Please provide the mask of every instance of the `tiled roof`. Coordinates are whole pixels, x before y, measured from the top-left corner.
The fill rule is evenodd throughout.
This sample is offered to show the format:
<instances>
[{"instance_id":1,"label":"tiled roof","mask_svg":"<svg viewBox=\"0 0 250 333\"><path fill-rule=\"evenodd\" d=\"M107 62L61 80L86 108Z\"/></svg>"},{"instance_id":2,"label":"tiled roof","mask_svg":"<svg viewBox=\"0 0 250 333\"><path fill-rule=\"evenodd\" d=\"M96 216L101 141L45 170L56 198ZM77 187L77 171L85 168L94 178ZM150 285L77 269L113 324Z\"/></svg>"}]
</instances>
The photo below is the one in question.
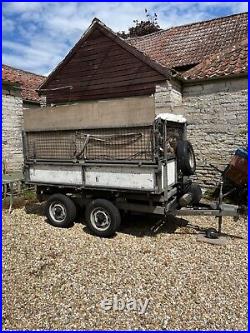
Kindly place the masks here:
<instances>
[{"instance_id":1,"label":"tiled roof","mask_svg":"<svg viewBox=\"0 0 250 333\"><path fill-rule=\"evenodd\" d=\"M204 59L201 63L189 70L183 73L182 76L186 79L196 80L197 79L203 79L233 75L239 75L247 72L248 68L248 48L247 39L241 42L222 51L209 56Z\"/></svg>"},{"instance_id":2,"label":"tiled roof","mask_svg":"<svg viewBox=\"0 0 250 333\"><path fill-rule=\"evenodd\" d=\"M11 83L19 83L21 87L21 93L23 100L27 101L31 101L35 102L39 101L39 97L36 91L34 90L36 89L40 86L45 79L45 77L43 76L28 72L18 69L5 65L2 65L2 79L3 81L7 81Z\"/></svg>"},{"instance_id":3,"label":"tiled roof","mask_svg":"<svg viewBox=\"0 0 250 333\"><path fill-rule=\"evenodd\" d=\"M127 42L134 46L154 60L169 68L174 68L182 66L194 65L203 61L204 57L220 52L246 38L247 38L248 24L248 13L242 13L225 17L176 27L150 34L145 36L128 39Z\"/></svg>"}]
</instances>

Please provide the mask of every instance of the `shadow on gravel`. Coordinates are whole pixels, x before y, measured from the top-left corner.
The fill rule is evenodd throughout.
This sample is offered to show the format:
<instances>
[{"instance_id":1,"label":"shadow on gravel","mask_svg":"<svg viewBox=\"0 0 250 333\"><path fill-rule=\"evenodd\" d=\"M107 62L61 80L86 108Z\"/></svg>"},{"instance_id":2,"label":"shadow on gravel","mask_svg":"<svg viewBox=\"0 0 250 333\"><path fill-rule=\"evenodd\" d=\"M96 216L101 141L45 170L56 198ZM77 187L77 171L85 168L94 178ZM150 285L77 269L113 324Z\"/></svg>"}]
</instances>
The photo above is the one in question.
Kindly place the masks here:
<instances>
[{"instance_id":1,"label":"shadow on gravel","mask_svg":"<svg viewBox=\"0 0 250 333\"><path fill-rule=\"evenodd\" d=\"M204 233L206 229L198 226L193 226L187 225L190 223L186 219L170 216L166 220L160 217L155 215L134 213L134 214L129 213L127 214L122 214L122 220L120 228L117 233L122 233L138 237L152 236L153 237L157 235L157 234L166 233L170 234L173 233L180 235L194 235L198 233ZM44 214L45 208L45 202L41 203L38 202L34 203L29 203L25 204L25 210L27 214L35 214L39 216L44 216L44 222L49 223ZM77 217L75 223L82 224L83 228L83 232L85 232L88 234L93 235L89 230L85 224L84 219L84 211L78 211ZM235 239L242 239L244 238L239 236L228 234L222 232L221 236L228 237ZM110 238L116 238L116 233L115 235ZM71 228L74 224L73 225L68 228Z\"/></svg>"},{"instance_id":2,"label":"shadow on gravel","mask_svg":"<svg viewBox=\"0 0 250 333\"><path fill-rule=\"evenodd\" d=\"M88 227L84 225L84 222L82 222L83 226L83 232L94 237L99 237L95 235L87 228ZM107 238L111 239L114 239L117 235L117 233L116 233L112 236ZM119 234L119 231L118 232Z\"/></svg>"},{"instance_id":3,"label":"shadow on gravel","mask_svg":"<svg viewBox=\"0 0 250 333\"><path fill-rule=\"evenodd\" d=\"M187 225L188 221L178 218L172 217L165 221L153 215L145 214L146 215L140 214L127 214L122 216L122 220L121 225L118 231L120 233L126 234L138 237L152 236L153 238L156 234L163 233L174 233L179 228ZM83 231L90 235L93 235L89 230L85 224L83 217L81 215L76 221L76 223L81 223L83 226ZM118 235L116 234L110 238L114 238Z\"/></svg>"},{"instance_id":4,"label":"shadow on gravel","mask_svg":"<svg viewBox=\"0 0 250 333\"><path fill-rule=\"evenodd\" d=\"M169 216L167 219L163 219L154 215L144 214L128 214L123 217L120 229L118 232L131 235L138 237L152 236L153 237L159 234L165 234L163 233L171 234L175 233L176 234L185 236L186 235L196 235L200 233L205 233L207 229L203 227L189 224L189 221L185 219L173 216ZM234 235L222 232L221 236L230 238L235 239L244 239L244 237Z\"/></svg>"},{"instance_id":5,"label":"shadow on gravel","mask_svg":"<svg viewBox=\"0 0 250 333\"><path fill-rule=\"evenodd\" d=\"M119 232L132 235L138 237L150 236L154 236L161 233L175 233L177 229L181 227L185 227L188 223L188 221L183 219L172 216L168 216L167 220L160 217L148 214L127 214L123 217L121 226Z\"/></svg>"},{"instance_id":6,"label":"shadow on gravel","mask_svg":"<svg viewBox=\"0 0 250 333\"><path fill-rule=\"evenodd\" d=\"M171 216L166 220L154 215L146 214L122 214L122 222L118 233L122 233L132 235L137 237L154 236L160 233L175 233L177 229L181 227L185 227L189 221ZM45 216L45 202L41 203L37 202L35 203L29 203L25 204L25 210L27 214L35 214L39 216L44 216L44 222L49 223ZM93 235L86 226L84 220L84 212L78 212L77 217L75 223L83 224L83 231L88 234ZM192 234L191 230L188 231ZM116 237L115 234L112 238Z\"/></svg>"},{"instance_id":7,"label":"shadow on gravel","mask_svg":"<svg viewBox=\"0 0 250 333\"><path fill-rule=\"evenodd\" d=\"M45 202L37 202L35 203L29 203L25 204L25 212L28 214L35 214L41 216L45 216Z\"/></svg>"}]
</instances>

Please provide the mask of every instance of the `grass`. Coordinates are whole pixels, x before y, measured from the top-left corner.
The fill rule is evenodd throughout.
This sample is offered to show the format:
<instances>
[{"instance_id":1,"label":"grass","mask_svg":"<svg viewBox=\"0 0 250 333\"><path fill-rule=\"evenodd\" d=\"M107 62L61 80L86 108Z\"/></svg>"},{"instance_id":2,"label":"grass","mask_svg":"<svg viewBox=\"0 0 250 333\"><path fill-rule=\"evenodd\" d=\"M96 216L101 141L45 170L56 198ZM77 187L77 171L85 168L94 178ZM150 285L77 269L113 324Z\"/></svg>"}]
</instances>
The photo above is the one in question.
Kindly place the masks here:
<instances>
[{"instance_id":1,"label":"grass","mask_svg":"<svg viewBox=\"0 0 250 333\"><path fill-rule=\"evenodd\" d=\"M17 194L15 193L13 196L13 208L20 208L24 207L27 203L34 203L38 202L38 201L36 197L36 193L34 189L28 188L24 188L21 193ZM10 203L10 197L8 196L4 199L2 199L2 208L5 209L9 209Z\"/></svg>"}]
</instances>

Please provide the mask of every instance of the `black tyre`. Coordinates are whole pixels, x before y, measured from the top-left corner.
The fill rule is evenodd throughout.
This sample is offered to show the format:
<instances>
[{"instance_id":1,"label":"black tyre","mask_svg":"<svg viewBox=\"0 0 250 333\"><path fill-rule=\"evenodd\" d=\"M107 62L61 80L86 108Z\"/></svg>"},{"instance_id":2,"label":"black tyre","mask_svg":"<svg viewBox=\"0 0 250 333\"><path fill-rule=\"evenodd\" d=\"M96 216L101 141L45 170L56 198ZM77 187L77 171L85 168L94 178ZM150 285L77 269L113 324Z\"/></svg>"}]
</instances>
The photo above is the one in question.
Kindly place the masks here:
<instances>
[{"instance_id":1,"label":"black tyre","mask_svg":"<svg viewBox=\"0 0 250 333\"><path fill-rule=\"evenodd\" d=\"M102 237L109 237L113 236L120 226L121 220L120 212L116 206L111 202L107 200L103 199L96 199L91 202L86 208L85 215L86 224L93 234Z\"/></svg>"},{"instance_id":2,"label":"black tyre","mask_svg":"<svg viewBox=\"0 0 250 333\"><path fill-rule=\"evenodd\" d=\"M200 201L202 197L202 192L201 188L198 184L192 183L190 187L189 191L192 195L192 203L194 204L198 204Z\"/></svg>"},{"instance_id":3,"label":"black tyre","mask_svg":"<svg viewBox=\"0 0 250 333\"><path fill-rule=\"evenodd\" d=\"M49 221L53 226L66 228L72 225L74 220L75 220L76 214L76 207L74 203L70 198L65 195L58 193L59 194L54 194L49 197L46 203L45 210L46 217L47 217Z\"/></svg>"},{"instance_id":4,"label":"black tyre","mask_svg":"<svg viewBox=\"0 0 250 333\"><path fill-rule=\"evenodd\" d=\"M194 151L192 146L190 142L188 141L182 140L177 142L176 152L177 156L178 169L181 170L184 176L189 176L194 174L196 169L196 161Z\"/></svg>"}]
</instances>

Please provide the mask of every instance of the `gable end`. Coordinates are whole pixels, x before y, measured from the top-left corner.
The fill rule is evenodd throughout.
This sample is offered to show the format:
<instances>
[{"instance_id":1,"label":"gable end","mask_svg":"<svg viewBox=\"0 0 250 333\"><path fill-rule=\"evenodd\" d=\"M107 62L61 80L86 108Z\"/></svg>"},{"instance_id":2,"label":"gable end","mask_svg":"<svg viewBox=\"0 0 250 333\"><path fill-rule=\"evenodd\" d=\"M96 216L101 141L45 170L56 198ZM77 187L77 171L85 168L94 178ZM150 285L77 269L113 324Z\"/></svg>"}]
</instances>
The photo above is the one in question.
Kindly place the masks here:
<instances>
[{"instance_id":1,"label":"gable end","mask_svg":"<svg viewBox=\"0 0 250 333\"><path fill-rule=\"evenodd\" d=\"M102 99L107 98L136 96L141 95L148 95L154 93L155 87L155 83L165 81L169 74L168 70L155 62L150 60L140 52L129 45L111 31L97 22L76 45L40 88L39 93L47 96L47 104L54 103L63 103L73 101Z\"/></svg>"}]
</instances>

